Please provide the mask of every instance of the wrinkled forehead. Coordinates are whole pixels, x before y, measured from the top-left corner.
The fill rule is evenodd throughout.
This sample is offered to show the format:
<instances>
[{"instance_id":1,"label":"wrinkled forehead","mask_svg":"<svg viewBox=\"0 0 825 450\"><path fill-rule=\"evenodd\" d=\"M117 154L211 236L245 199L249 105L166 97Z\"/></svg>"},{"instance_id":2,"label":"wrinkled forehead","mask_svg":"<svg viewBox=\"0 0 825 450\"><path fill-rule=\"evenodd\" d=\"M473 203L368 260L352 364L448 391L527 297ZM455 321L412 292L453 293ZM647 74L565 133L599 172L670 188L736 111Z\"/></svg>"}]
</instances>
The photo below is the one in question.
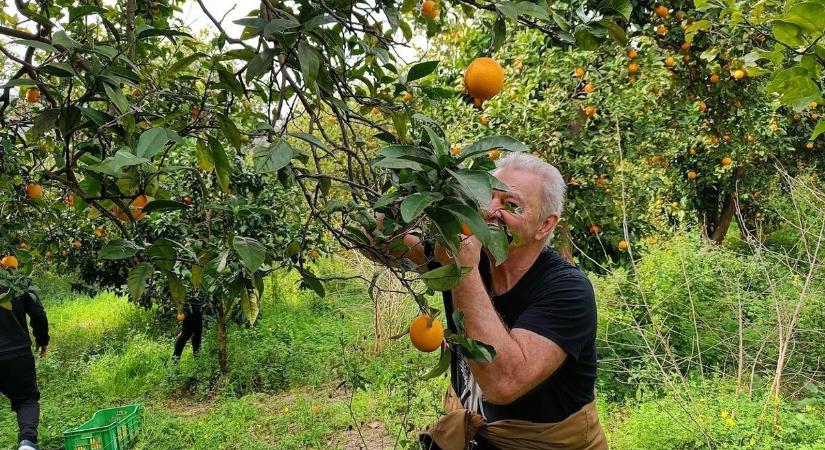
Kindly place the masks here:
<instances>
[{"instance_id":1,"label":"wrinkled forehead","mask_svg":"<svg viewBox=\"0 0 825 450\"><path fill-rule=\"evenodd\" d=\"M543 185L546 181L540 175L531 171L515 168L508 167L500 169L493 170L493 175L497 178L510 189L510 194L497 191L499 195L503 195L516 197L528 202L534 203L539 201L539 196Z\"/></svg>"}]
</instances>

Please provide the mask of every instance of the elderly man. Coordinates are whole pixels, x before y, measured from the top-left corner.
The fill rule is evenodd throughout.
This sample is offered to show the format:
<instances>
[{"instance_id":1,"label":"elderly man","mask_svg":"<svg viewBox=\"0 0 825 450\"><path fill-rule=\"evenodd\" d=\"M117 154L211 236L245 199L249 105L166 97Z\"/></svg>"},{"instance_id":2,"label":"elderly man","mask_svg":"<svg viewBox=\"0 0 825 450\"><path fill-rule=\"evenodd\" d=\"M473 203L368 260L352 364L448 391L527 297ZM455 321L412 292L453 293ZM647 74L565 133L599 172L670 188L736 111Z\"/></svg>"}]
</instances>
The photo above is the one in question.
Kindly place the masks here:
<instances>
[{"instance_id":1,"label":"elderly man","mask_svg":"<svg viewBox=\"0 0 825 450\"><path fill-rule=\"evenodd\" d=\"M497 267L475 237L465 238L459 254L453 256L460 265L474 269L450 292L444 293L445 312L450 329L456 330L451 314L456 310L463 311L465 335L493 346L497 353L492 363L479 363L454 354L451 366L451 385L445 401L446 415L420 437L424 448L450 450L473 449L546 449L599 450L608 448L595 409L594 389L597 362L595 342L596 328L596 306L592 287L586 275L546 245L560 219L566 187L558 169L529 154L511 153L497 162L496 177L509 187L509 192L496 191L486 214L489 221L505 226L516 238L506 261ZM433 252L421 245L415 236L407 235L404 242L412 249L404 256L417 264L433 266L433 255L442 265L453 260L439 247Z\"/></svg>"}]
</instances>

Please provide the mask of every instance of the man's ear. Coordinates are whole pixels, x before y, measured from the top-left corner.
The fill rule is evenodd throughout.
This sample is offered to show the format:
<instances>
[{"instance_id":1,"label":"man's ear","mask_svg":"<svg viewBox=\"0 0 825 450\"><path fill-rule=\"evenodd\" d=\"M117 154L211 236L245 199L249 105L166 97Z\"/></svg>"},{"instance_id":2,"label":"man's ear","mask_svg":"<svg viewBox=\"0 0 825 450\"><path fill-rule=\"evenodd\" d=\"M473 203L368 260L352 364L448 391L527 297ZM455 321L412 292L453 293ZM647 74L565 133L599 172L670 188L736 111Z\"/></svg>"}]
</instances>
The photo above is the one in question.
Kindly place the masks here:
<instances>
[{"instance_id":1,"label":"man's ear","mask_svg":"<svg viewBox=\"0 0 825 450\"><path fill-rule=\"evenodd\" d=\"M536 240L542 240L546 239L549 234L554 230L559 221L559 215L552 214L547 217L541 224L536 232Z\"/></svg>"}]
</instances>

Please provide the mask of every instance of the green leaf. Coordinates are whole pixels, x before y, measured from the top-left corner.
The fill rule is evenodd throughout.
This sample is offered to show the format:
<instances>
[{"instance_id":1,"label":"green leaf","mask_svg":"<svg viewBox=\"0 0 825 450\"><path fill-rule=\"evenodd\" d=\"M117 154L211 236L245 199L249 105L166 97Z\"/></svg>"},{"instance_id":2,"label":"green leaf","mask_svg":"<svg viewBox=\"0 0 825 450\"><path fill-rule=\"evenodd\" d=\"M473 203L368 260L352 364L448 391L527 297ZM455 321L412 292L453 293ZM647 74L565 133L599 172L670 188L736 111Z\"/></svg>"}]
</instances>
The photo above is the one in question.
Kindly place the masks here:
<instances>
[{"instance_id":1,"label":"green leaf","mask_svg":"<svg viewBox=\"0 0 825 450\"><path fill-rule=\"evenodd\" d=\"M171 42L176 43L174 37L179 36L183 36L193 38L190 34L183 32L175 30L169 29L159 29L144 25L145 26L138 27L138 32L136 38L139 40L148 38L152 37L161 36L167 37Z\"/></svg>"},{"instance_id":2,"label":"green leaf","mask_svg":"<svg viewBox=\"0 0 825 450\"><path fill-rule=\"evenodd\" d=\"M240 291L240 306L245 318L250 325L254 324L259 314L259 306L257 297L253 295L249 295L249 291L245 288Z\"/></svg>"},{"instance_id":3,"label":"green leaf","mask_svg":"<svg viewBox=\"0 0 825 450\"><path fill-rule=\"evenodd\" d=\"M490 229L489 231L490 237L486 246L486 247L490 252L497 266L504 262L507 258L509 251L509 243L506 234L502 231L498 229Z\"/></svg>"},{"instance_id":4,"label":"green leaf","mask_svg":"<svg viewBox=\"0 0 825 450\"><path fill-rule=\"evenodd\" d=\"M41 112L34 120L33 124L29 131L31 135L39 137L53 128L60 113L60 109L46 109Z\"/></svg>"},{"instance_id":5,"label":"green leaf","mask_svg":"<svg viewBox=\"0 0 825 450\"><path fill-rule=\"evenodd\" d=\"M290 144L285 140L281 138L277 138L270 146L260 146L256 148L253 156L254 160L255 169L257 173L269 173L278 171L288 164L294 155L294 151Z\"/></svg>"},{"instance_id":6,"label":"green leaf","mask_svg":"<svg viewBox=\"0 0 825 450\"><path fill-rule=\"evenodd\" d=\"M168 68L164 74L165 77L168 78L172 76L182 69L190 67L195 60L209 56L202 52L197 52L190 55L184 57L175 62L173 65Z\"/></svg>"},{"instance_id":7,"label":"green leaf","mask_svg":"<svg viewBox=\"0 0 825 450\"><path fill-rule=\"evenodd\" d=\"M301 41L298 46L298 56L299 62L303 76L305 86L312 86L314 83L317 77L320 65L320 61L316 50L309 44L303 41Z\"/></svg>"},{"instance_id":8,"label":"green leaf","mask_svg":"<svg viewBox=\"0 0 825 450\"><path fill-rule=\"evenodd\" d=\"M222 114L217 114L219 121L219 126L222 132L232 146L239 150L240 150L241 146L241 137L240 133L233 120L226 116Z\"/></svg>"},{"instance_id":9,"label":"green leaf","mask_svg":"<svg viewBox=\"0 0 825 450\"><path fill-rule=\"evenodd\" d=\"M601 11L610 10L616 12L626 20L630 20L630 18L632 11L632 4L630 0L605 0L600 4L598 9Z\"/></svg>"},{"instance_id":10,"label":"green leaf","mask_svg":"<svg viewBox=\"0 0 825 450\"><path fill-rule=\"evenodd\" d=\"M482 244L487 245L490 238L490 231L488 225L477 209L457 202L454 202L442 205L443 209L447 210L455 216L462 223L467 225Z\"/></svg>"},{"instance_id":11,"label":"green leaf","mask_svg":"<svg viewBox=\"0 0 825 450\"><path fill-rule=\"evenodd\" d=\"M287 135L303 140L324 150L330 152L329 148L321 141L318 138L311 134L300 132L290 132L292 133L287 133Z\"/></svg>"},{"instance_id":12,"label":"green leaf","mask_svg":"<svg viewBox=\"0 0 825 450\"><path fill-rule=\"evenodd\" d=\"M36 40L21 39L10 42L13 44L16 44L31 47L42 50L48 52L57 53L60 51L53 46L47 43Z\"/></svg>"},{"instance_id":13,"label":"green leaf","mask_svg":"<svg viewBox=\"0 0 825 450\"><path fill-rule=\"evenodd\" d=\"M810 141L814 141L817 137L823 133L825 133L825 121L819 121L815 127L810 138L809 139Z\"/></svg>"},{"instance_id":14,"label":"green leaf","mask_svg":"<svg viewBox=\"0 0 825 450\"><path fill-rule=\"evenodd\" d=\"M113 118L112 116L105 112L90 108L82 107L80 109L83 115L96 124L96 125L101 126L111 121Z\"/></svg>"},{"instance_id":15,"label":"green leaf","mask_svg":"<svg viewBox=\"0 0 825 450\"><path fill-rule=\"evenodd\" d=\"M129 104L127 99L123 93L121 89L112 87L107 83L104 82L103 85L105 91L108 97L120 113L123 114L127 113L129 110Z\"/></svg>"},{"instance_id":16,"label":"green leaf","mask_svg":"<svg viewBox=\"0 0 825 450\"><path fill-rule=\"evenodd\" d=\"M600 41L593 33L589 26L583 25L578 25L574 32L574 37L578 47L584 50L597 50L600 44Z\"/></svg>"},{"instance_id":17,"label":"green leaf","mask_svg":"<svg viewBox=\"0 0 825 450\"><path fill-rule=\"evenodd\" d=\"M798 26L793 23L781 20L774 20L772 27L772 31L776 40L789 46L794 47L804 44L804 40L802 35L802 31Z\"/></svg>"},{"instance_id":18,"label":"green leaf","mask_svg":"<svg viewBox=\"0 0 825 450\"><path fill-rule=\"evenodd\" d=\"M166 128L151 128L142 133L139 139L135 153L137 157L144 158L151 160L156 154L160 152L169 140Z\"/></svg>"},{"instance_id":19,"label":"green leaf","mask_svg":"<svg viewBox=\"0 0 825 450\"><path fill-rule=\"evenodd\" d=\"M453 263L429 271L422 274L421 277L427 287L436 291L448 291L456 287L464 276L472 270L468 267L462 268Z\"/></svg>"},{"instance_id":20,"label":"green leaf","mask_svg":"<svg viewBox=\"0 0 825 450\"><path fill-rule=\"evenodd\" d=\"M409 83L422 78L434 72L438 65L440 61L428 61L416 64L411 67L407 75L406 82Z\"/></svg>"},{"instance_id":21,"label":"green leaf","mask_svg":"<svg viewBox=\"0 0 825 450\"><path fill-rule=\"evenodd\" d=\"M477 201L485 209L490 202L492 197L492 188L489 176L485 171L471 171L466 169L462 169L457 172L448 169L448 171L463 188L469 196Z\"/></svg>"},{"instance_id":22,"label":"green leaf","mask_svg":"<svg viewBox=\"0 0 825 450\"><path fill-rule=\"evenodd\" d=\"M210 135L207 135L208 141L215 167L218 182L221 188L224 192L228 191L230 167L228 159L224 148L220 145L219 141Z\"/></svg>"},{"instance_id":23,"label":"green leaf","mask_svg":"<svg viewBox=\"0 0 825 450\"><path fill-rule=\"evenodd\" d=\"M403 200L400 206L401 215L403 220L408 223L412 222L423 210L434 202L443 199L443 195L438 192L423 192L419 193L415 193L408 196Z\"/></svg>"},{"instance_id":24,"label":"green leaf","mask_svg":"<svg viewBox=\"0 0 825 450\"><path fill-rule=\"evenodd\" d=\"M609 19L603 19L597 22L597 23L606 29L612 38L620 44L622 45L626 45L628 41L624 28L621 27L613 21Z\"/></svg>"},{"instance_id":25,"label":"green leaf","mask_svg":"<svg viewBox=\"0 0 825 450\"><path fill-rule=\"evenodd\" d=\"M59 46L70 49L80 47L81 45L70 37L63 31L56 31L52 36L52 44L55 46Z\"/></svg>"},{"instance_id":26,"label":"green leaf","mask_svg":"<svg viewBox=\"0 0 825 450\"><path fill-rule=\"evenodd\" d=\"M214 163L211 152L204 142L199 139L196 144L195 153L199 168L204 171L209 172L214 169Z\"/></svg>"},{"instance_id":27,"label":"green leaf","mask_svg":"<svg viewBox=\"0 0 825 450\"><path fill-rule=\"evenodd\" d=\"M170 296L173 301L178 304L182 304L186 297L186 289L179 277L171 271L166 272L168 288Z\"/></svg>"},{"instance_id":28,"label":"green leaf","mask_svg":"<svg viewBox=\"0 0 825 450\"><path fill-rule=\"evenodd\" d=\"M146 256L149 257L158 269L170 271L174 268L175 261L177 258L176 243L168 239L160 238L155 241L146 251Z\"/></svg>"},{"instance_id":29,"label":"green leaf","mask_svg":"<svg viewBox=\"0 0 825 450\"><path fill-rule=\"evenodd\" d=\"M143 209L143 213L150 214L156 212L162 212L186 209L188 207L184 204L173 200L160 199L156 199L148 203Z\"/></svg>"},{"instance_id":30,"label":"green leaf","mask_svg":"<svg viewBox=\"0 0 825 450\"><path fill-rule=\"evenodd\" d=\"M795 25L806 34L821 33L825 30L825 5L820 2L809 1L796 4L789 10L785 13L783 20Z\"/></svg>"},{"instance_id":31,"label":"green leaf","mask_svg":"<svg viewBox=\"0 0 825 450\"><path fill-rule=\"evenodd\" d=\"M232 246L239 256L243 264L250 273L254 273L264 262L266 254L266 248L258 241L252 238L235 236L232 241Z\"/></svg>"},{"instance_id":32,"label":"green leaf","mask_svg":"<svg viewBox=\"0 0 825 450\"><path fill-rule=\"evenodd\" d=\"M504 43L506 39L506 23L505 19L503 15L498 15L495 21L492 26L492 31L491 42L490 46L491 52L495 52L501 48Z\"/></svg>"},{"instance_id":33,"label":"green leaf","mask_svg":"<svg viewBox=\"0 0 825 450\"><path fill-rule=\"evenodd\" d=\"M311 289L317 293L321 297L325 297L325 291L323 283L310 271L304 268L301 272L302 278L301 287Z\"/></svg>"},{"instance_id":34,"label":"green leaf","mask_svg":"<svg viewBox=\"0 0 825 450\"><path fill-rule=\"evenodd\" d=\"M106 174L114 177L119 178L124 176L124 169L128 167L144 164L150 162L148 159L140 158L125 150L119 150L114 155L95 165L88 166L89 169L96 172Z\"/></svg>"},{"instance_id":35,"label":"green leaf","mask_svg":"<svg viewBox=\"0 0 825 450\"><path fill-rule=\"evenodd\" d=\"M496 135L482 138L463 150L458 161L460 162L464 160L490 151L494 149L498 149L506 151L519 152L524 152L529 151L529 147L520 141L508 136Z\"/></svg>"},{"instance_id":36,"label":"green leaf","mask_svg":"<svg viewBox=\"0 0 825 450\"><path fill-rule=\"evenodd\" d=\"M274 58L276 54L274 50L268 49L259 53L249 61L245 76L247 83L258 78L262 75L270 71L273 66Z\"/></svg>"},{"instance_id":37,"label":"green leaf","mask_svg":"<svg viewBox=\"0 0 825 450\"><path fill-rule=\"evenodd\" d=\"M153 266L148 263L141 263L130 269L127 279L127 287L129 291L130 297L134 302L141 298L145 290L146 283L151 277L154 271Z\"/></svg>"},{"instance_id":38,"label":"green leaf","mask_svg":"<svg viewBox=\"0 0 825 450\"><path fill-rule=\"evenodd\" d=\"M424 380L426 380L434 378L446 372L450 365L452 352L449 350L445 350L442 346L438 364L434 367L421 378Z\"/></svg>"},{"instance_id":39,"label":"green leaf","mask_svg":"<svg viewBox=\"0 0 825 450\"><path fill-rule=\"evenodd\" d=\"M98 253L98 258L105 260L117 260L133 257L137 252L141 250L141 247L131 241L122 239L118 239L107 242L104 246Z\"/></svg>"}]
</instances>

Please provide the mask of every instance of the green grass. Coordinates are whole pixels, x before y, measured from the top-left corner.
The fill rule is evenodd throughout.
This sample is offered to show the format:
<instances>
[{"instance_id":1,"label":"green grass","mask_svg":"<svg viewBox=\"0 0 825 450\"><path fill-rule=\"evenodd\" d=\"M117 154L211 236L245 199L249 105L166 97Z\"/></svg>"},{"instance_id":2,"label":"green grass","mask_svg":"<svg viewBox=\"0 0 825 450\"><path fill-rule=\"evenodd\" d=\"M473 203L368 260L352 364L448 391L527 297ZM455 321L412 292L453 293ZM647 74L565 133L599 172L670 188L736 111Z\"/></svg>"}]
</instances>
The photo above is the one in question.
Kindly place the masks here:
<instances>
[{"instance_id":1,"label":"green grass","mask_svg":"<svg viewBox=\"0 0 825 450\"><path fill-rule=\"evenodd\" d=\"M62 431L85 421L98 409L137 402L144 403L146 413L138 449L321 449L352 448L365 441L368 448L408 448L416 430L436 420L447 379L422 381L419 376L436 363L437 356L413 351L406 338L389 342L382 352L374 352L372 305L362 285L352 282L333 285L324 299L296 288L296 276L281 274L269 282L256 327L230 326L230 371L224 377L218 374L214 323L207 321L203 353L194 359L189 346L179 364L170 364L172 342L179 326L167 312L140 309L122 298L105 292L92 298L66 295L65 290L51 289L45 300L52 327L52 354L37 362L42 399L41 447L45 450L62 449ZM691 401L681 402L670 396L599 404L601 417L613 449L786 448L825 450L824 401L784 404L768 410L779 415L779 427L757 425L765 397L736 394L725 379L690 386ZM0 399L0 449L12 448L17 425L4 397ZM712 446L693 424L695 419L710 435ZM411 301L408 308L397 313L411 318L415 311ZM722 410L736 418L734 426L724 421ZM342 270L340 266L330 265L323 270Z\"/></svg>"}]
</instances>

